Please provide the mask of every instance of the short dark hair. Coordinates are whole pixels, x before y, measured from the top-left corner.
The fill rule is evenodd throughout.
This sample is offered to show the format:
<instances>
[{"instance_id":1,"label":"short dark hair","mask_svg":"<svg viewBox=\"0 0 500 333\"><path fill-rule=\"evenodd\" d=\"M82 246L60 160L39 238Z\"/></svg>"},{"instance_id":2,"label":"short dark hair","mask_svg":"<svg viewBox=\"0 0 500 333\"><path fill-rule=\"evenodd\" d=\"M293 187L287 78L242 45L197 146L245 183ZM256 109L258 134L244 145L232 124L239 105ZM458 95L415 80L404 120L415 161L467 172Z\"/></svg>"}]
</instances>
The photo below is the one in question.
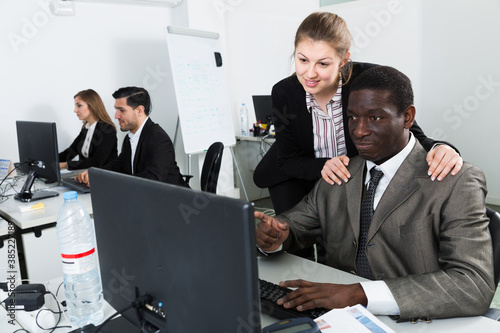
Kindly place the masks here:
<instances>
[{"instance_id":1,"label":"short dark hair","mask_svg":"<svg viewBox=\"0 0 500 333\"><path fill-rule=\"evenodd\" d=\"M354 80L351 85L351 92L366 89L380 91L389 91L390 93L389 101L397 107L399 114L402 114L409 106L414 104L414 96L410 79L406 75L394 68L389 66L376 66L365 71Z\"/></svg>"},{"instance_id":2,"label":"short dark hair","mask_svg":"<svg viewBox=\"0 0 500 333\"><path fill-rule=\"evenodd\" d=\"M149 115L151 111L151 99L149 93L144 88L140 87L124 87L119 89L112 94L113 98L117 99L127 97L127 105L135 109L140 105L144 107L146 115Z\"/></svg>"}]
</instances>

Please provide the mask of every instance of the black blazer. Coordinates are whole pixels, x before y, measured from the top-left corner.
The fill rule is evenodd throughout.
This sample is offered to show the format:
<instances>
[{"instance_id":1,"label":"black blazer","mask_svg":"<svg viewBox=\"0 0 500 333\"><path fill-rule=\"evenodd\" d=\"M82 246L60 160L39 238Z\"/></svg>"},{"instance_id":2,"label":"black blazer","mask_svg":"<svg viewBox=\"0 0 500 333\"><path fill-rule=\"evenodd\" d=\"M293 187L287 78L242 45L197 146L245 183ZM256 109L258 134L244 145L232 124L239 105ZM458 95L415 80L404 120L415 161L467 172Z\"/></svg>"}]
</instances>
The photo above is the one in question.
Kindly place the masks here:
<instances>
[{"instance_id":1,"label":"black blazer","mask_svg":"<svg viewBox=\"0 0 500 333\"><path fill-rule=\"evenodd\" d=\"M275 84L272 91L273 112L276 135L276 141L272 146L258 165L254 173L254 182L258 187L265 188L273 186L292 178L315 181L321 177L321 171L328 158L315 158L312 117L308 111L306 105L305 91L295 75L292 75ZM377 65L366 63L353 63L352 75L349 80L342 88L342 103L345 138L348 157L353 157L359 154L348 133L348 119L346 115L351 82L357 78L362 72ZM426 136L415 121L411 129L411 131L428 152L437 141Z\"/></svg>"},{"instance_id":2,"label":"black blazer","mask_svg":"<svg viewBox=\"0 0 500 333\"><path fill-rule=\"evenodd\" d=\"M134 171L133 175L140 177L164 182L176 185L187 186L182 177L176 162L173 144L167 133L157 124L148 118L142 130L136 150L134 160ZM131 160L131 146L128 136L124 138L121 154L113 161L103 168L110 170L132 175Z\"/></svg>"},{"instance_id":3,"label":"black blazer","mask_svg":"<svg viewBox=\"0 0 500 333\"><path fill-rule=\"evenodd\" d=\"M82 147L88 131L86 128L83 128L77 137L69 147L59 154L59 162L67 162L69 170L81 169L86 169L92 167L101 167L113 160L117 157L117 141L116 130L112 125L99 121L98 121L92 137L89 149L89 155L86 159L81 153ZM75 156L79 156L79 161L71 161Z\"/></svg>"}]
</instances>

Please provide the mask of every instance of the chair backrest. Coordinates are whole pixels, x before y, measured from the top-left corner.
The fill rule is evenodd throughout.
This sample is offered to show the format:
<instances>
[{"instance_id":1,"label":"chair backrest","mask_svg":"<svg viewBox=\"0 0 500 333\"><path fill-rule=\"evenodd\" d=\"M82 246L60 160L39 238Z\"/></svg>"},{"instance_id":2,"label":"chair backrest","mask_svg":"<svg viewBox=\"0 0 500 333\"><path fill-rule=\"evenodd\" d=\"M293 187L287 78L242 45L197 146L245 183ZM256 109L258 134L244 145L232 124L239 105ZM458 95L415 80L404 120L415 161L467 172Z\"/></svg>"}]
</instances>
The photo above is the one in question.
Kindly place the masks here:
<instances>
[{"instance_id":1,"label":"chair backrest","mask_svg":"<svg viewBox=\"0 0 500 333\"><path fill-rule=\"evenodd\" d=\"M487 207L487 212L486 210L487 215L490 219L489 226L490 233L492 238L493 251L494 265L494 277L495 285L498 285L500 278L500 214L491 208Z\"/></svg>"},{"instance_id":2,"label":"chair backrest","mask_svg":"<svg viewBox=\"0 0 500 333\"><path fill-rule=\"evenodd\" d=\"M207 192L216 193L217 184L220 170L224 146L222 142L214 142L209 148L206 155L202 168L200 185L202 190Z\"/></svg>"}]
</instances>

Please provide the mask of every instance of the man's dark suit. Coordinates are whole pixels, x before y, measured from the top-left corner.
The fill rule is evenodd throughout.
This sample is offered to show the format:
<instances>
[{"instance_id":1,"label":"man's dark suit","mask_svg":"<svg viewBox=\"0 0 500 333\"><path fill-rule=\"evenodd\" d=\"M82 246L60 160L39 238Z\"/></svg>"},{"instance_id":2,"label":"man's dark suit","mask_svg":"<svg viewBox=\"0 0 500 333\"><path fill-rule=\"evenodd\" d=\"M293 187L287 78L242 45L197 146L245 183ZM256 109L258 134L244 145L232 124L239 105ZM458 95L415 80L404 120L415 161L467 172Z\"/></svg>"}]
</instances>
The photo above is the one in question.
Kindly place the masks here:
<instances>
[{"instance_id":1,"label":"man's dark suit","mask_svg":"<svg viewBox=\"0 0 500 333\"><path fill-rule=\"evenodd\" d=\"M88 131L86 128L83 128L77 137L69 147L59 154L59 162L67 162L69 170L82 169L86 169L92 167L102 167L117 157L117 141L116 130L112 125L99 121L98 120L93 134L89 148L89 155L86 159L81 153L82 147ZM71 161L75 156L79 156L79 161Z\"/></svg>"},{"instance_id":2,"label":"man's dark suit","mask_svg":"<svg viewBox=\"0 0 500 333\"><path fill-rule=\"evenodd\" d=\"M401 320L409 320L413 318L437 318L482 315L487 311L494 294L492 248L485 209L486 183L483 171L466 162L458 174L438 182L432 182L427 174L426 152L417 141L414 147L390 182L375 210L368 234L366 253L373 274L377 280L384 280L392 293L401 311ZM366 161L358 156L352 159L348 168L353 178L349 182L340 186L327 184L323 179L319 180L311 192L295 207L278 218L287 220L290 225L290 235L283 245L285 250L307 247L318 240L326 249L326 264L348 272L356 272L356 257L360 223L360 210L363 192Z\"/></svg>"},{"instance_id":3,"label":"man's dark suit","mask_svg":"<svg viewBox=\"0 0 500 333\"><path fill-rule=\"evenodd\" d=\"M175 152L172 142L166 132L157 124L148 118L141 132L134 158L134 171L133 175L176 185L187 186L181 175L175 159ZM123 143L121 152L117 159L108 164L104 168L106 169L132 175L131 162L131 149L130 140L126 137Z\"/></svg>"},{"instance_id":4,"label":"man's dark suit","mask_svg":"<svg viewBox=\"0 0 500 333\"><path fill-rule=\"evenodd\" d=\"M293 75L277 83L273 88L272 94L274 118L276 134L276 140L257 167L253 178L256 185L262 188L269 188L275 209L278 214L292 207L306 194L312 189L316 180L321 178L321 171L328 158L315 158L314 151L314 142L312 117L306 106L306 93L296 76ZM353 69L350 79L342 88L342 104L345 138L348 158L359 154L348 133L348 124L347 109L351 83L364 71L377 65L366 63L353 63ZM436 141L426 137L416 122L410 129L415 137L419 140L426 150L430 150ZM296 180L303 185L299 188L291 188L283 193L273 187L279 187L280 183ZM286 197L290 195L295 195L294 202L283 202L291 199L283 200L280 196ZM273 195L273 190L277 191L278 195Z\"/></svg>"}]
</instances>

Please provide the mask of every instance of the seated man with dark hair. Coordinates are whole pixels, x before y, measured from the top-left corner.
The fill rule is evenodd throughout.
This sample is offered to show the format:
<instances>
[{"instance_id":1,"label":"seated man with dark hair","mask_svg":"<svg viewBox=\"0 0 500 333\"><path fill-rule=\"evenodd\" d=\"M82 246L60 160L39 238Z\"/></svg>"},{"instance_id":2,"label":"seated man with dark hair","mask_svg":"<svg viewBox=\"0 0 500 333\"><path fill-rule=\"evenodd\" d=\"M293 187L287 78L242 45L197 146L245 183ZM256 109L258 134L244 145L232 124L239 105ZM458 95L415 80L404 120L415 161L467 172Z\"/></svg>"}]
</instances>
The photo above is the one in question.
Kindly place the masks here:
<instances>
[{"instance_id":1,"label":"seated man with dark hair","mask_svg":"<svg viewBox=\"0 0 500 333\"><path fill-rule=\"evenodd\" d=\"M115 119L118 119L120 130L124 132L129 131L127 138L124 139L120 155L115 159L103 167L105 169L177 185L188 187L184 180L176 163L174 147L171 140L165 131L148 117L151 111L151 100L149 94L144 88L136 87L126 87L119 89L112 94L115 99ZM76 177L82 183L89 183L87 170Z\"/></svg>"},{"instance_id":2,"label":"seated man with dark hair","mask_svg":"<svg viewBox=\"0 0 500 333\"><path fill-rule=\"evenodd\" d=\"M288 308L296 307L299 311L316 307L337 308L361 304L376 314L399 315L399 321L409 320L481 315L487 311L494 294L492 248L485 208L486 182L482 170L466 162L456 177L446 177L442 182L432 182L427 173L426 152L409 131L415 119L411 82L405 75L391 67L379 66L367 70L352 83L348 109L349 132L360 154L352 159L349 168L352 178L348 183L333 187L321 179L304 199L292 209L274 218L257 211L254 216L260 220L257 227L257 244L262 251L270 252L300 249L318 242L326 249L326 265L374 280L348 285L309 282L301 280L285 281L280 285L297 289L277 302Z\"/></svg>"}]
</instances>

